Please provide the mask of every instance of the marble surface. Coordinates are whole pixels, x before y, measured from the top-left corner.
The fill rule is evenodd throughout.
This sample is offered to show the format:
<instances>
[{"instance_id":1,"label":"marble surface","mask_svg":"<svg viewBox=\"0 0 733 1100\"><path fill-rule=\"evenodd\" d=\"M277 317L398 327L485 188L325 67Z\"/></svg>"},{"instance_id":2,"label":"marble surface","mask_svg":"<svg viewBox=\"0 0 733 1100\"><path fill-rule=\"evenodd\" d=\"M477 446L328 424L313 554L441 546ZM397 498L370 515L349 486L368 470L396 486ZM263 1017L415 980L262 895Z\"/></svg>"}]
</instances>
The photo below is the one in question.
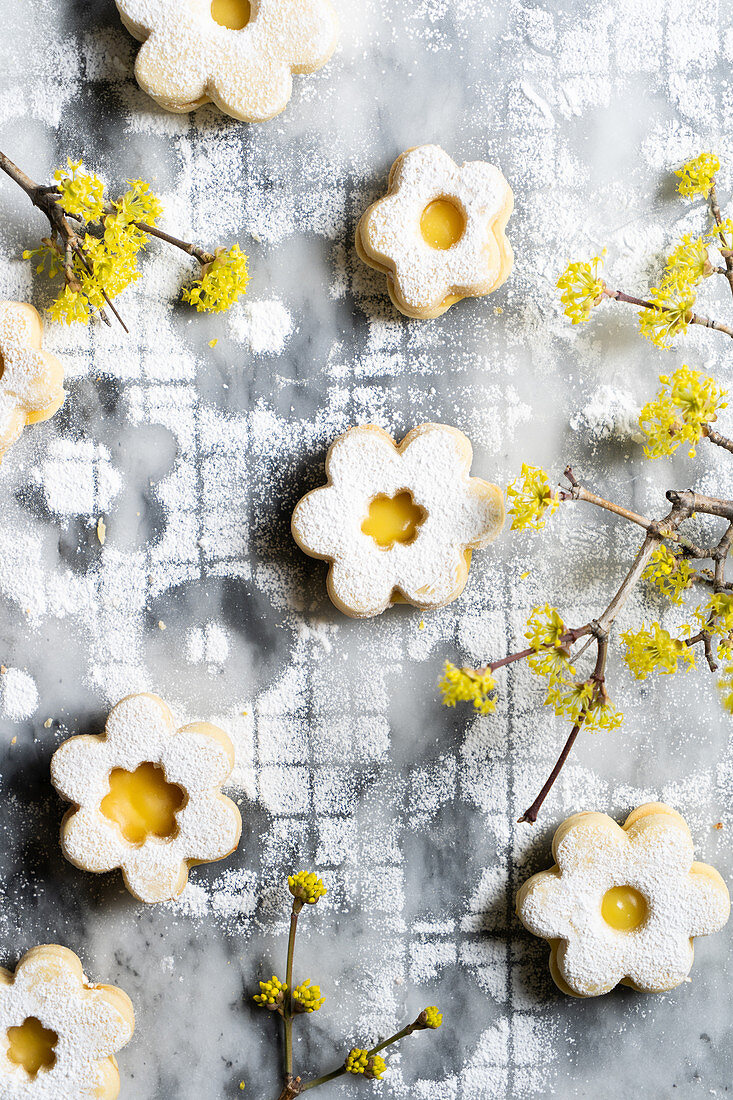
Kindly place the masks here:
<instances>
[{"instance_id":1,"label":"marble surface","mask_svg":"<svg viewBox=\"0 0 733 1100\"><path fill-rule=\"evenodd\" d=\"M629 414L654 392L657 374L687 361L729 381L729 349L723 337L699 331L666 354L640 341L633 314L609 306L580 331L560 316L553 282L568 258L608 249L609 270L630 291L648 287L675 235L703 225L704 213L675 197L670 168L706 147L731 164L730 5L679 0L617 0L341 0L342 40L334 60L317 76L297 78L290 108L272 123L247 128L207 107L188 117L165 114L139 92L132 75L136 45L120 25L112 0L40 0L32 6L4 2L0 63L0 148L41 181L69 156L81 156L116 189L140 174L162 193L169 228L209 246L239 240L251 261L250 305L227 317L198 317L175 299L192 268L183 256L152 246L142 281L119 300L131 331L47 327L47 342L67 363L69 400L54 421L27 432L1 467L0 659L14 677L2 680L0 933L6 966L37 942L60 942L78 951L92 979L120 984L134 1000L138 1030L120 1059L124 1096L144 1100L209 1100L238 1095L264 1100L277 1096L281 1055L275 1019L251 1005L257 978L284 971L288 871L314 867L329 885L328 899L304 917L295 974L320 982L328 998L320 1014L297 1023L296 1066L306 1076L337 1066L351 1045L369 1045L437 1003L446 1017L442 1030L405 1041L381 1084L348 1079L328 1086L325 1095L480 1100L487 1098L723 1095L731 1083L730 931L699 943L692 983L664 996L641 996L625 988L590 1003L564 999L549 980L546 947L525 934L512 915L513 895L526 874L547 865L552 829L573 810L597 807L620 817L646 798L666 798L690 819L699 855L730 875L731 731L707 672L633 682L614 643L608 684L627 721L620 731L581 738L535 829L514 823L543 781L566 734L522 670L504 680L496 716L480 720L439 707L436 684L444 658L478 661L509 651L535 603L558 604L568 622L583 622L606 604L639 538L606 516L569 508L541 535L504 534L491 550L476 555L464 597L431 616L400 607L371 622L345 622L325 599L324 567L301 556L289 537L289 513L302 492L320 483L329 440L350 423L376 421L399 435L428 418L461 426L475 443L474 471L505 486L526 460L560 473L569 460L598 491L658 515L666 488L693 484L731 495L731 466L716 454L648 464L628 430ZM71 732L99 732L109 706L129 690L157 690L182 716L216 720L233 734L238 755L232 791L245 817L241 847L226 863L196 869L181 902L147 909L125 893L118 875L89 876L64 862L56 838L63 807L48 784L52 750ZM408 322L392 312L381 279L355 258L353 226L403 148L437 140L458 159L493 159L513 184L517 206L509 227L517 259L513 279L489 301L464 302L433 323ZM0 180L0 296L47 304L48 290L20 255L45 228L20 191ZM623 617L628 626L662 610L642 591ZM704 290L710 313L731 315L725 285ZM100 515L108 527L103 548L95 535ZM732 194L726 169L720 198Z\"/></svg>"}]
</instances>

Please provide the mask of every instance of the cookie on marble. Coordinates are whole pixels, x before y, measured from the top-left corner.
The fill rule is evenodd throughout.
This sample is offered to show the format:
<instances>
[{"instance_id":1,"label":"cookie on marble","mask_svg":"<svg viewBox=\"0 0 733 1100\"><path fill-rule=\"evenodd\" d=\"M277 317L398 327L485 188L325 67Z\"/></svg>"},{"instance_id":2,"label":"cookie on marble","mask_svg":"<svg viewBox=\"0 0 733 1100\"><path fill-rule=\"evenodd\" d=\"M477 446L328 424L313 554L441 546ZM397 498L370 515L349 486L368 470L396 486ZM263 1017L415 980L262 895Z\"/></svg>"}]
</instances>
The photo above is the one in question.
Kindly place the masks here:
<instances>
[{"instance_id":1,"label":"cookie on marble","mask_svg":"<svg viewBox=\"0 0 733 1100\"><path fill-rule=\"evenodd\" d=\"M166 110L186 113L210 101L230 116L248 122L264 122L284 110L291 96L293 73L311 73L325 65L336 47L338 26L332 0L115 0L124 25L143 44L136 59L135 74L140 87Z\"/></svg>"},{"instance_id":2,"label":"cookie on marble","mask_svg":"<svg viewBox=\"0 0 733 1100\"><path fill-rule=\"evenodd\" d=\"M113 1100L119 1095L120 1081L115 1054L131 1040L135 1024L133 1007L128 995L116 986L89 984L77 955L63 946L45 945L32 948L21 959L14 973L0 968L0 1035L5 1039L0 1044L0 1095L7 1100Z\"/></svg>"},{"instance_id":3,"label":"cookie on marble","mask_svg":"<svg viewBox=\"0 0 733 1100\"><path fill-rule=\"evenodd\" d=\"M361 217L356 230L356 251L365 264L386 274L388 292L396 308L408 317L425 319L437 317L463 298L487 296L506 281L513 265L513 252L504 230L513 208L513 194L501 171L490 163L478 161L457 165L441 147L431 144L410 149L396 159L390 172L387 195L370 205Z\"/></svg>"},{"instance_id":4,"label":"cookie on marble","mask_svg":"<svg viewBox=\"0 0 733 1100\"><path fill-rule=\"evenodd\" d=\"M550 968L554 981L564 993L580 998L603 995L621 983L643 992L660 992L672 989L688 979L694 956L693 937L717 932L727 921L731 907L728 889L715 868L695 861L690 830L679 813L662 803L648 803L633 810L622 827L606 814L595 812L574 814L557 829L552 843L555 866L530 878L518 892L516 911L527 930L551 943Z\"/></svg>"},{"instance_id":5,"label":"cookie on marble","mask_svg":"<svg viewBox=\"0 0 733 1100\"><path fill-rule=\"evenodd\" d=\"M51 759L51 779L61 796L74 804L61 823L61 846L67 859L81 869L99 873L121 868L127 889L141 901L149 903L171 900L184 890L191 865L223 859L236 849L241 835L241 815L235 803L220 792L234 765L234 750L228 735L213 725L201 722L178 728L168 707L157 695L144 693L125 697L110 712L103 736L78 735L61 744Z\"/></svg>"},{"instance_id":6,"label":"cookie on marble","mask_svg":"<svg viewBox=\"0 0 733 1100\"><path fill-rule=\"evenodd\" d=\"M26 425L49 419L58 411L65 398L63 386L63 366L56 356L42 349L43 324L38 313L30 304L8 301L0 301L0 460L19 437Z\"/></svg>"},{"instance_id":7,"label":"cookie on marble","mask_svg":"<svg viewBox=\"0 0 733 1100\"><path fill-rule=\"evenodd\" d=\"M291 527L296 542L309 555L330 562L327 585L331 601L348 616L360 618L378 615L395 602L407 602L423 609L439 608L458 598L466 584L472 551L490 544L502 528L505 516L503 494L497 486L469 475L473 451L465 434L450 426L428 423L415 427L399 444L376 424L353 427L333 441L326 458L327 485L312 490L299 501L293 513Z\"/></svg>"}]
</instances>

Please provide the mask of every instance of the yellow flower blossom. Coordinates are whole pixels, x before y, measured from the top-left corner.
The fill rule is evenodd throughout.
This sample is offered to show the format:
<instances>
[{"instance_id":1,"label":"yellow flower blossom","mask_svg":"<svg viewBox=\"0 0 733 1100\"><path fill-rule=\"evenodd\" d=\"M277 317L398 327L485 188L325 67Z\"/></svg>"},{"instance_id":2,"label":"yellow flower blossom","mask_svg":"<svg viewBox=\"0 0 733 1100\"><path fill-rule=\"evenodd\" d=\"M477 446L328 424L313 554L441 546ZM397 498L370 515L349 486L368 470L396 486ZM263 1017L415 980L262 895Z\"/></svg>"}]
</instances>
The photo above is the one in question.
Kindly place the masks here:
<instances>
[{"instance_id":1,"label":"yellow flower blossom","mask_svg":"<svg viewBox=\"0 0 733 1100\"><path fill-rule=\"evenodd\" d=\"M679 671L680 661L683 669L687 670L695 664L695 651L686 645L684 641L673 637L657 623L653 623L651 631L643 627L636 632L630 630L620 635L626 646L625 660L635 678L643 680L653 671L669 674Z\"/></svg>"},{"instance_id":2,"label":"yellow flower blossom","mask_svg":"<svg viewBox=\"0 0 733 1100\"><path fill-rule=\"evenodd\" d=\"M295 1011L305 1013L312 1013L319 1010L325 1002L325 997L321 993L320 987L317 985L311 986L309 978L295 988L292 995Z\"/></svg>"},{"instance_id":3,"label":"yellow flower blossom","mask_svg":"<svg viewBox=\"0 0 733 1100\"><path fill-rule=\"evenodd\" d=\"M676 280L678 284L684 284L692 286L711 275L713 269L708 254L708 245L702 237L695 238L690 234L685 234L680 242L670 254L667 260L666 271L667 279Z\"/></svg>"},{"instance_id":4,"label":"yellow flower blossom","mask_svg":"<svg viewBox=\"0 0 733 1100\"><path fill-rule=\"evenodd\" d=\"M733 593L722 592L712 595L706 604L695 612L695 618L699 624L711 633L727 636L733 631Z\"/></svg>"},{"instance_id":5,"label":"yellow flower blossom","mask_svg":"<svg viewBox=\"0 0 733 1100\"><path fill-rule=\"evenodd\" d=\"M715 420L719 410L727 406L723 399L727 395L726 391L719 388L710 376L684 365L670 376L665 375L659 376L662 387L655 399L643 407L638 421L648 440L645 450L646 457L655 458L671 455L683 441L690 445L689 455L694 457L696 445L704 435L705 425Z\"/></svg>"},{"instance_id":6,"label":"yellow flower blossom","mask_svg":"<svg viewBox=\"0 0 733 1100\"><path fill-rule=\"evenodd\" d=\"M348 1054L345 1064L346 1072L357 1075L363 1075L368 1079L381 1079L387 1067L385 1061L378 1055L370 1055L368 1051L357 1048L353 1048Z\"/></svg>"},{"instance_id":7,"label":"yellow flower blossom","mask_svg":"<svg viewBox=\"0 0 733 1100\"><path fill-rule=\"evenodd\" d=\"M62 321L69 325L76 322L86 324L89 320L89 309L88 302L85 296L79 292L71 290L69 286L65 286L63 290L49 308L49 314L54 321Z\"/></svg>"},{"instance_id":8,"label":"yellow flower blossom","mask_svg":"<svg viewBox=\"0 0 733 1100\"><path fill-rule=\"evenodd\" d=\"M557 609L546 604L543 608L535 608L528 619L525 636L535 653L527 659L530 667L537 675L549 677L550 685L560 680L567 680L576 673L570 662L568 650L563 647L562 638L567 629Z\"/></svg>"},{"instance_id":9,"label":"yellow flower blossom","mask_svg":"<svg viewBox=\"0 0 733 1100\"><path fill-rule=\"evenodd\" d=\"M682 592L691 587L697 574L685 558L670 551L666 545L660 543L654 551L643 573L643 578L649 581L664 595L670 598L671 602L678 604L682 602Z\"/></svg>"},{"instance_id":10,"label":"yellow flower blossom","mask_svg":"<svg viewBox=\"0 0 733 1100\"><path fill-rule=\"evenodd\" d=\"M725 252L733 251L733 219L727 217L719 224L715 224L708 234L710 239L720 251Z\"/></svg>"},{"instance_id":11,"label":"yellow flower blossom","mask_svg":"<svg viewBox=\"0 0 733 1100\"><path fill-rule=\"evenodd\" d=\"M542 529L545 525L546 520L557 508L559 503L557 494L550 486L549 478L544 470L523 463L520 477L507 487L507 495L511 501L508 511L513 518L511 529Z\"/></svg>"},{"instance_id":12,"label":"yellow flower blossom","mask_svg":"<svg viewBox=\"0 0 733 1100\"><path fill-rule=\"evenodd\" d=\"M241 250L238 244L234 244L229 250L217 249L215 261L202 267L200 280L182 291L183 300L196 307L197 311L215 312L228 310L246 290L249 280L247 257Z\"/></svg>"},{"instance_id":13,"label":"yellow flower blossom","mask_svg":"<svg viewBox=\"0 0 733 1100\"><path fill-rule=\"evenodd\" d=\"M476 710L484 715L494 712L496 708L495 701L488 696L496 687L496 681L489 669L483 672L465 668L458 668L446 660L444 675L439 685L444 706L453 707L459 702L471 702Z\"/></svg>"},{"instance_id":14,"label":"yellow flower blossom","mask_svg":"<svg viewBox=\"0 0 733 1100\"><path fill-rule=\"evenodd\" d=\"M66 212L86 222L98 220L104 211L104 185L97 176L83 172L81 160L75 162L68 158L66 169L58 169L54 174L60 194L57 200L59 206Z\"/></svg>"},{"instance_id":15,"label":"yellow flower blossom","mask_svg":"<svg viewBox=\"0 0 733 1100\"><path fill-rule=\"evenodd\" d=\"M708 198L716 174L720 168L720 163L716 155L711 153L702 153L686 163L674 173L681 179L677 187L678 192L684 197L692 199L698 196Z\"/></svg>"},{"instance_id":16,"label":"yellow flower blossom","mask_svg":"<svg viewBox=\"0 0 733 1100\"><path fill-rule=\"evenodd\" d=\"M670 348L673 339L687 330L697 296L691 285L683 279L672 274L667 274L659 287L652 287L647 298L652 303L652 307L641 310L638 315L641 334L657 346L666 349Z\"/></svg>"},{"instance_id":17,"label":"yellow flower blossom","mask_svg":"<svg viewBox=\"0 0 733 1100\"><path fill-rule=\"evenodd\" d=\"M443 1017L436 1006L428 1006L419 1015L413 1026L417 1029L437 1029L442 1025Z\"/></svg>"},{"instance_id":18,"label":"yellow flower blossom","mask_svg":"<svg viewBox=\"0 0 733 1100\"><path fill-rule=\"evenodd\" d=\"M273 975L270 981L259 981L260 993L253 996L253 1000L259 1005L271 1011L277 1011L282 1012L282 1008L287 990L288 986Z\"/></svg>"},{"instance_id":19,"label":"yellow flower blossom","mask_svg":"<svg viewBox=\"0 0 733 1100\"><path fill-rule=\"evenodd\" d=\"M327 892L327 888L319 877L313 872L302 871L294 875L288 877L288 884L290 892L296 899L308 904L316 904Z\"/></svg>"},{"instance_id":20,"label":"yellow flower blossom","mask_svg":"<svg viewBox=\"0 0 733 1100\"><path fill-rule=\"evenodd\" d=\"M587 321L593 308L601 302L604 296L606 285L598 273L598 268L603 262L605 248L600 256L596 256L589 261L571 262L557 280L556 287L562 291L561 298L566 316L575 324Z\"/></svg>"}]
</instances>

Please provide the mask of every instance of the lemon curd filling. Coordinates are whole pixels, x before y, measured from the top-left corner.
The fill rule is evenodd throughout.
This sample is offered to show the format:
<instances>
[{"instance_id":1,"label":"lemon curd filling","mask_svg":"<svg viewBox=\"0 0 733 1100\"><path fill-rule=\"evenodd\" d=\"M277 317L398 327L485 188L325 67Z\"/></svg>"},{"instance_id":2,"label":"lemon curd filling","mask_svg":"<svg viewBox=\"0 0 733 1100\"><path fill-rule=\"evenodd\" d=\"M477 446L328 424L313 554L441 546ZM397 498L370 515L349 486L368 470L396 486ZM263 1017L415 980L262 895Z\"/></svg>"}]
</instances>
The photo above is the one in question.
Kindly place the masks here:
<instances>
[{"instance_id":1,"label":"lemon curd filling","mask_svg":"<svg viewBox=\"0 0 733 1100\"><path fill-rule=\"evenodd\" d=\"M8 1059L15 1064L21 1066L33 1079L43 1069L50 1069L56 1061L54 1049L58 1039L57 1033L44 1027L36 1017L27 1017L21 1025L7 1028L8 1049L7 1053Z\"/></svg>"},{"instance_id":2,"label":"lemon curd filling","mask_svg":"<svg viewBox=\"0 0 733 1100\"><path fill-rule=\"evenodd\" d=\"M361 531L375 540L378 546L383 549L389 549L396 543L409 543L416 538L418 529L427 516L425 510L414 503L411 493L405 490L392 497L382 494L375 497L370 503L367 517L362 524Z\"/></svg>"},{"instance_id":3,"label":"lemon curd filling","mask_svg":"<svg viewBox=\"0 0 733 1100\"><path fill-rule=\"evenodd\" d=\"M211 7L211 16L214 21L224 27L235 30L243 29L250 22L251 14L250 0L212 0Z\"/></svg>"},{"instance_id":4,"label":"lemon curd filling","mask_svg":"<svg viewBox=\"0 0 733 1100\"><path fill-rule=\"evenodd\" d=\"M141 763L133 773L119 767L110 772L110 790L101 803L100 807L103 814L118 825L125 839L133 844L142 844L148 836L171 837L176 831L176 812L182 807L185 796L181 788L166 781L163 770L152 763Z\"/></svg>"},{"instance_id":5,"label":"lemon curd filling","mask_svg":"<svg viewBox=\"0 0 733 1100\"><path fill-rule=\"evenodd\" d=\"M642 925L648 914L648 906L645 898L639 891L628 885L614 886L606 892L601 902L601 911L603 919L613 928L620 931L631 931Z\"/></svg>"},{"instance_id":6,"label":"lemon curd filling","mask_svg":"<svg viewBox=\"0 0 733 1100\"><path fill-rule=\"evenodd\" d=\"M420 221L420 227L423 238L433 249L447 250L456 244L462 237L465 229L465 217L463 211L451 201L444 198L440 198L429 203L423 211Z\"/></svg>"}]
</instances>

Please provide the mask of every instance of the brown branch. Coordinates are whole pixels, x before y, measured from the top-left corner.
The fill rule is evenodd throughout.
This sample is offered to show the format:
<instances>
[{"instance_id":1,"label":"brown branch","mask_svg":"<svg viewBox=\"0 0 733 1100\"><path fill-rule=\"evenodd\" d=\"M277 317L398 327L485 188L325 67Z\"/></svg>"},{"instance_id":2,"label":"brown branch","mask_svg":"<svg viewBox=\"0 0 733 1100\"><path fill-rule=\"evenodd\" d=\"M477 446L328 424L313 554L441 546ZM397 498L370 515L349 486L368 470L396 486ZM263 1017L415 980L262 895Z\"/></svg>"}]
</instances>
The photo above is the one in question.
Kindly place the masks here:
<instances>
[{"instance_id":1,"label":"brown branch","mask_svg":"<svg viewBox=\"0 0 733 1100\"><path fill-rule=\"evenodd\" d=\"M48 219L54 237L58 236L64 244L64 269L65 281L72 291L79 292L81 287L73 269L70 258L72 252L80 258L87 271L90 271L81 240L69 222L67 215L57 201L58 188L40 185L33 180L7 157L4 153L0 152L0 168L24 190L32 202ZM129 331L104 290L102 289L103 296L125 331ZM110 322L104 310L100 308L98 312L101 319L109 326Z\"/></svg>"},{"instance_id":2,"label":"brown branch","mask_svg":"<svg viewBox=\"0 0 733 1100\"><path fill-rule=\"evenodd\" d=\"M301 1078L299 1076L294 1078L290 1077L285 1083L283 1089L277 1100L293 1100L301 1094L302 1088Z\"/></svg>"},{"instance_id":3,"label":"brown branch","mask_svg":"<svg viewBox=\"0 0 733 1100\"><path fill-rule=\"evenodd\" d=\"M703 435L712 443L726 450L733 454L733 441L715 430L709 423L702 425Z\"/></svg>"},{"instance_id":4,"label":"brown branch","mask_svg":"<svg viewBox=\"0 0 733 1100\"><path fill-rule=\"evenodd\" d=\"M578 717L548 778L534 801L518 820L518 823L534 824L541 807L563 768L586 718L589 708L585 707ZM594 631L597 642L597 655L595 667L588 682L593 682L595 686L594 700L600 696L607 699L605 688L605 672L608 650L608 633L595 622Z\"/></svg>"},{"instance_id":5,"label":"brown branch","mask_svg":"<svg viewBox=\"0 0 733 1100\"><path fill-rule=\"evenodd\" d=\"M676 310L625 293L619 290L612 290L606 287L603 295L614 300L634 305L634 306L664 313L676 313ZM686 316L687 324L694 324L721 332L733 338L733 329L721 323L690 311Z\"/></svg>"},{"instance_id":6,"label":"brown branch","mask_svg":"<svg viewBox=\"0 0 733 1100\"><path fill-rule=\"evenodd\" d=\"M214 262L216 258L215 254L210 253L193 243L183 241L155 227L143 222L135 222L136 227L145 233L171 244L196 258L203 266Z\"/></svg>"},{"instance_id":7,"label":"brown branch","mask_svg":"<svg viewBox=\"0 0 733 1100\"><path fill-rule=\"evenodd\" d=\"M711 635L709 631L703 629L695 635L685 640L685 645L690 648L700 643L703 643L705 657L711 672L717 671L718 665L714 658Z\"/></svg>"}]
</instances>

